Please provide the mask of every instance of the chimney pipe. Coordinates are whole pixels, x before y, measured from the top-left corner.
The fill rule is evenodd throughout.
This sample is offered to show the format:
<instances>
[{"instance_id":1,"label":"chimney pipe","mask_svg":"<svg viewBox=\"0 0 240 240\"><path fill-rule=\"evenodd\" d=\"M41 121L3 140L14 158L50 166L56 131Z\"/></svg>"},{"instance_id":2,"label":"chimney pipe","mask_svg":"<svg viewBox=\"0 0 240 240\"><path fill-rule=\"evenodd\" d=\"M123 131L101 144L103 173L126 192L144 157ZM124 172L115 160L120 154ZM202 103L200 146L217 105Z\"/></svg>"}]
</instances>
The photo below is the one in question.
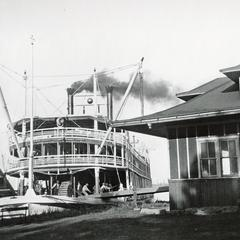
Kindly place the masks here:
<instances>
[{"instance_id":1,"label":"chimney pipe","mask_svg":"<svg viewBox=\"0 0 240 240\"><path fill-rule=\"evenodd\" d=\"M108 120L113 120L113 95L112 97L113 88L112 86L108 86L106 87L107 97L107 116Z\"/></svg>"},{"instance_id":2,"label":"chimney pipe","mask_svg":"<svg viewBox=\"0 0 240 240\"><path fill-rule=\"evenodd\" d=\"M74 97L73 92L74 94L74 89L70 88L67 88L68 105L67 108L68 114L72 114L70 115L74 114Z\"/></svg>"}]
</instances>

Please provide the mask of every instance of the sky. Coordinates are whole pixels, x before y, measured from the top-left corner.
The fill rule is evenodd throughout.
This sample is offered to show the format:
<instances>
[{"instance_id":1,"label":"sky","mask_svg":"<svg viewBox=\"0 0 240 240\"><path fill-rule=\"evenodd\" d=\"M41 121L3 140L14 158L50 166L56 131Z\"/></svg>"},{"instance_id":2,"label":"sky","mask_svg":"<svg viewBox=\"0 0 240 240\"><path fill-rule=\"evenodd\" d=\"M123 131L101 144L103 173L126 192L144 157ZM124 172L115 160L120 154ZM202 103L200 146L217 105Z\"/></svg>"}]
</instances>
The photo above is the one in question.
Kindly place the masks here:
<instances>
[{"instance_id":1,"label":"sky","mask_svg":"<svg viewBox=\"0 0 240 240\"><path fill-rule=\"evenodd\" d=\"M24 94L22 74L25 70L30 78L32 70L32 51L30 37L34 35L35 41L33 50L34 68L34 78L35 86L43 88L42 93L36 101L35 115L54 113L53 105L58 106L63 102L61 110L66 112L66 105L64 101L66 97L66 89L74 81L86 78L86 74L91 74L94 68L100 71L130 64L137 63L144 55L145 59L143 66L144 71L148 73L145 81L151 82L166 81L174 93L178 91L187 91L204 83L220 76L219 69L239 64L240 36L240 16L239 12L240 2L236 0L132 0L44 0L0 0L0 85L3 91L11 116L14 121L24 116ZM166 140L153 137L140 136L149 148L152 167L152 177L154 182L166 181L169 176L168 146ZM177 103L176 101L170 101L162 99L161 101L146 101L145 113L148 114L165 109ZM6 119L2 108L0 108L0 118L1 150L4 155L6 145ZM138 103L137 99L131 98L121 118L135 117L140 115L140 111L134 107ZM114 76L127 81L131 71L124 74ZM77 77L45 77L51 75L77 75L84 74ZM49 98L53 104L49 104ZM59 87L50 87L54 85Z\"/></svg>"}]
</instances>

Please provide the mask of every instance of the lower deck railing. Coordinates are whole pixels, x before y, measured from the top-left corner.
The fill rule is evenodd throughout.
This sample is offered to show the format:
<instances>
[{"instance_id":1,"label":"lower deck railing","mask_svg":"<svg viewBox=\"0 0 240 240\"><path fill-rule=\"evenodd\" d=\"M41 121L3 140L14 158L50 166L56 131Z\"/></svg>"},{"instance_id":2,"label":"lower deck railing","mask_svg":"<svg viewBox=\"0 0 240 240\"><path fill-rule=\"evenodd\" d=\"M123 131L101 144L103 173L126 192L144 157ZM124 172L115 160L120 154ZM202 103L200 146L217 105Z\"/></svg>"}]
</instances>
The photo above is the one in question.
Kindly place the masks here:
<instances>
[{"instance_id":1,"label":"lower deck railing","mask_svg":"<svg viewBox=\"0 0 240 240\"><path fill-rule=\"evenodd\" d=\"M128 164L126 158L116 156L116 157L109 155L82 154L77 154L73 155L57 155L39 156L35 156L33 164L34 168L39 168L43 169L44 167L49 168L49 167L54 168L69 166L80 166L99 165L108 167L117 167L128 168L141 175L149 177L145 170L141 169L134 165ZM29 158L24 158L20 159L14 159L9 162L8 172L16 171L19 169L25 169L27 170L29 162Z\"/></svg>"}]
</instances>

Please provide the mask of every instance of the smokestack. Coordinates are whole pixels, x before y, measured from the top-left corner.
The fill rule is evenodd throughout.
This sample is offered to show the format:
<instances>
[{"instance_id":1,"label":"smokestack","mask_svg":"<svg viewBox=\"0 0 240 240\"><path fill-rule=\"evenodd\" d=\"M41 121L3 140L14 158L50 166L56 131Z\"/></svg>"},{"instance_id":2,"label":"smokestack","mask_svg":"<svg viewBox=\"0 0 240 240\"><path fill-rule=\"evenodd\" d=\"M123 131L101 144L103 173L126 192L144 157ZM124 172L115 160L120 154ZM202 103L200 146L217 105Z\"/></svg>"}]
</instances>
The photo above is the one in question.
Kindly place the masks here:
<instances>
[{"instance_id":1,"label":"smokestack","mask_svg":"<svg viewBox=\"0 0 240 240\"><path fill-rule=\"evenodd\" d=\"M112 86L108 86L106 87L107 97L107 116L108 120L113 120L113 98L112 91L113 93L113 88Z\"/></svg>"},{"instance_id":2,"label":"smokestack","mask_svg":"<svg viewBox=\"0 0 240 240\"><path fill-rule=\"evenodd\" d=\"M72 88L67 88L68 105L67 108L68 114L72 114L70 115L74 114L74 97L73 92L74 94L74 89Z\"/></svg>"}]
</instances>

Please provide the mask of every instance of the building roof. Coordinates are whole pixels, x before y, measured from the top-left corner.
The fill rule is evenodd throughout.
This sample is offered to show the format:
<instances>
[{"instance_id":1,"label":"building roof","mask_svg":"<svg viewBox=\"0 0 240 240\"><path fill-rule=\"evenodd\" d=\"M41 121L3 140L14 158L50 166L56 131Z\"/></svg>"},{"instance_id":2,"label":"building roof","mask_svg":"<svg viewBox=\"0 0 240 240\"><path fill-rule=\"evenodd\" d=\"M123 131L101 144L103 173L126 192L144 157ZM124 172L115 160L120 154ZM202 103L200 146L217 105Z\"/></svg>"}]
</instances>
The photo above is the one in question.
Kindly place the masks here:
<instances>
[{"instance_id":1,"label":"building roof","mask_svg":"<svg viewBox=\"0 0 240 240\"><path fill-rule=\"evenodd\" d=\"M237 83L239 82L240 72L240 65L236 65L236 66L223 69L220 70L220 72L221 72L228 77L228 78Z\"/></svg>"},{"instance_id":2,"label":"building roof","mask_svg":"<svg viewBox=\"0 0 240 240\"><path fill-rule=\"evenodd\" d=\"M114 127L121 127L130 130L153 135L164 136L164 134L151 130L150 125L155 124L165 126L170 123L174 123L175 122L202 118L211 117L240 113L240 94L237 90L239 85L228 78L224 77L222 78L218 78L193 90L185 93L193 94L202 91L202 93L181 104L178 105L163 111L158 112L148 115L136 118L119 121L115 121L113 124ZM146 126L150 126L150 130L148 132Z\"/></svg>"},{"instance_id":3,"label":"building roof","mask_svg":"<svg viewBox=\"0 0 240 240\"><path fill-rule=\"evenodd\" d=\"M203 94L213 89L218 87L226 82L226 79L224 78L217 78L200 86L193 89L192 90L180 93L179 92L176 96L181 99L185 101L187 101L195 97Z\"/></svg>"}]
</instances>

